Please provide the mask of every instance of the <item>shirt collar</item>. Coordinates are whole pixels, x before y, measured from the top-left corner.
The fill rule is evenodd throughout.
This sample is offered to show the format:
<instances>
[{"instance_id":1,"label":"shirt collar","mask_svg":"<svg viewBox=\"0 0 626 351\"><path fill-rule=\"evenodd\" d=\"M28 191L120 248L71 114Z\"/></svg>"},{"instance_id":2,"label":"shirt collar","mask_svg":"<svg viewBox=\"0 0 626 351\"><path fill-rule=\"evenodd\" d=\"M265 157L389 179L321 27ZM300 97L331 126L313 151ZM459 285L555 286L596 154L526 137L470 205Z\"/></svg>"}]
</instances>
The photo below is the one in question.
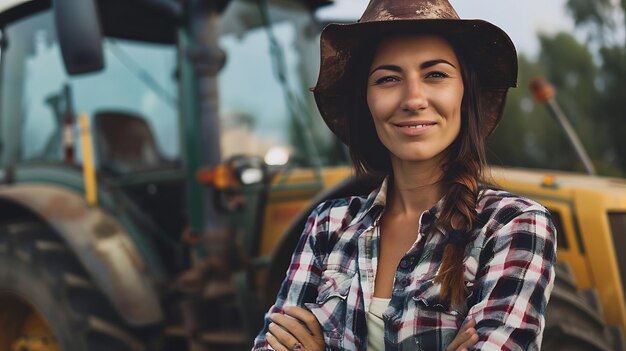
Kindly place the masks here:
<instances>
[{"instance_id":1,"label":"shirt collar","mask_svg":"<svg viewBox=\"0 0 626 351\"><path fill-rule=\"evenodd\" d=\"M366 199L364 206L364 209L358 217L357 222L359 222L368 217L372 218L372 223L379 217L386 204L390 180L390 176L386 176L379 187L371 192ZM432 223L439 218L443 206L445 195L435 203L435 205L423 213L422 220ZM426 218L426 216L430 216L430 218Z\"/></svg>"},{"instance_id":2,"label":"shirt collar","mask_svg":"<svg viewBox=\"0 0 626 351\"><path fill-rule=\"evenodd\" d=\"M366 199L361 214L357 217L356 222L361 222L365 218L369 217L373 218L377 218L380 214L386 205L387 191L389 181L389 177L385 177L379 187L371 192Z\"/></svg>"}]
</instances>

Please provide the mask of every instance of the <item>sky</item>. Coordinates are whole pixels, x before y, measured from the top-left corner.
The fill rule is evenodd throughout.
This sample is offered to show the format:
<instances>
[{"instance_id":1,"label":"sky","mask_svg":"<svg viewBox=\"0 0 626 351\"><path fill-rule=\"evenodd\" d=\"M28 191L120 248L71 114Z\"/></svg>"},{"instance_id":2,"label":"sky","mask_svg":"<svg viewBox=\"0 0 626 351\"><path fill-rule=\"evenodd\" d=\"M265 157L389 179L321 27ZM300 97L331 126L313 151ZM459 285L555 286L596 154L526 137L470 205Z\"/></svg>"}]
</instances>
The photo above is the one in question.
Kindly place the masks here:
<instances>
[{"instance_id":1,"label":"sky","mask_svg":"<svg viewBox=\"0 0 626 351\"><path fill-rule=\"evenodd\" d=\"M537 33L555 33L559 31L573 31L573 22L565 9L565 0L449 0L462 18L477 18L486 20L497 25L506 31L512 39L520 52L530 56L537 55L539 48ZM320 10L317 15L324 18L343 19L358 19L364 10L368 2L367 0L336 0L336 4Z\"/></svg>"},{"instance_id":2,"label":"sky","mask_svg":"<svg viewBox=\"0 0 626 351\"><path fill-rule=\"evenodd\" d=\"M537 32L554 33L560 30L567 31L573 31L574 26L570 16L566 13L564 5L567 0L449 0L462 18L478 18L487 20L501 27L511 36L519 51L534 57L538 52L539 46L537 38ZM335 0L336 4L322 9L318 12L319 16L336 19L359 19L369 0ZM27 1L25 0L0 0L0 9L13 3Z\"/></svg>"}]
</instances>

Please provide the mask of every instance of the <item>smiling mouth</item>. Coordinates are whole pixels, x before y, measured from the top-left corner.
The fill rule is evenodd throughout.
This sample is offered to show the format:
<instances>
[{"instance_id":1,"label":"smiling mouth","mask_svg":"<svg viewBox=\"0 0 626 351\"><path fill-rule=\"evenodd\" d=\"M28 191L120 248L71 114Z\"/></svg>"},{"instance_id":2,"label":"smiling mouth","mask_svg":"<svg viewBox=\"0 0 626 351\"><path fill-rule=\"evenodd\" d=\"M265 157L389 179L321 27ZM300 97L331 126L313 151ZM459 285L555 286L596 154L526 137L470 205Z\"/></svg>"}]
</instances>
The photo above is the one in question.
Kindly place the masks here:
<instances>
[{"instance_id":1,"label":"smiling mouth","mask_svg":"<svg viewBox=\"0 0 626 351\"><path fill-rule=\"evenodd\" d=\"M400 127L414 129L421 128L434 125L435 124L419 124L415 125L411 125L399 126Z\"/></svg>"},{"instance_id":2,"label":"smiling mouth","mask_svg":"<svg viewBox=\"0 0 626 351\"><path fill-rule=\"evenodd\" d=\"M425 121L406 121L400 123L394 124L394 126L398 132L404 135L411 137L419 136L423 135L429 131L432 127L436 126L437 122Z\"/></svg>"},{"instance_id":3,"label":"smiling mouth","mask_svg":"<svg viewBox=\"0 0 626 351\"><path fill-rule=\"evenodd\" d=\"M426 121L405 121L407 122L403 122L394 124L396 127L401 128L407 128L416 129L421 128L428 127L432 126L436 124L436 122Z\"/></svg>"}]
</instances>

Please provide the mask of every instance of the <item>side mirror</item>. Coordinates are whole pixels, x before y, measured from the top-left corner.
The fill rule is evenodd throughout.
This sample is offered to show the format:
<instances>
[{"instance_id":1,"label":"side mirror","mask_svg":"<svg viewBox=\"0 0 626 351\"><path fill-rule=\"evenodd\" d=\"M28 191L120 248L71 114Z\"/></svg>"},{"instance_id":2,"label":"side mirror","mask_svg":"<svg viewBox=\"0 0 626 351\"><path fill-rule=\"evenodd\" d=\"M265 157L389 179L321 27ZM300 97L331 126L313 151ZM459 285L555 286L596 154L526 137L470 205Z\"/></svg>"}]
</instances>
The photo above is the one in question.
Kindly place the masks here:
<instances>
[{"instance_id":1,"label":"side mirror","mask_svg":"<svg viewBox=\"0 0 626 351\"><path fill-rule=\"evenodd\" d=\"M96 7L95 0L53 0L54 11L57 35L62 53L63 60L67 71L70 75L93 72L100 70L104 67L104 63L102 43L102 31Z\"/></svg>"}]
</instances>

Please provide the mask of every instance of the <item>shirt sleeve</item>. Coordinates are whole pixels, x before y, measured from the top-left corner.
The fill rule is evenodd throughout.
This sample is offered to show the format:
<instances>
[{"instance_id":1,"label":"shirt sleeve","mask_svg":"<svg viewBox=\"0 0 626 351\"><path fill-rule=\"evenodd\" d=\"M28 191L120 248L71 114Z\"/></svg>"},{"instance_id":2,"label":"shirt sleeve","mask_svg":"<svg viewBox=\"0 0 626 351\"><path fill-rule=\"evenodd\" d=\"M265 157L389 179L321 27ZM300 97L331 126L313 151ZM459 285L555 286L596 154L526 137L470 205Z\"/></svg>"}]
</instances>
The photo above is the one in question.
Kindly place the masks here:
<instances>
[{"instance_id":1,"label":"shirt sleeve","mask_svg":"<svg viewBox=\"0 0 626 351\"><path fill-rule=\"evenodd\" d=\"M282 312L285 306L304 306L304 302L314 302L318 293L317 288L319 284L322 271L322 267L319 253L324 251L319 248L318 233L323 233L323 228L327 220L323 219L322 210L324 203L314 210L307 220L305 228L292 257L292 259L285 278L282 283L275 303L265 315L263 328L255 339L252 350L273 350L267 342L265 335L268 331L270 320L268 315Z\"/></svg>"},{"instance_id":2,"label":"shirt sleeve","mask_svg":"<svg viewBox=\"0 0 626 351\"><path fill-rule=\"evenodd\" d=\"M485 243L481 256L480 268L477 275L473 292L476 303L469 310L467 319L475 319L479 341L470 349L483 351L502 350L512 351L523 350L539 350L545 325L544 314L554 282L554 264L556 257L556 233L547 210L538 204L516 215L504 215L505 211L501 217L510 217L495 220L504 224L499 226Z\"/></svg>"}]
</instances>

